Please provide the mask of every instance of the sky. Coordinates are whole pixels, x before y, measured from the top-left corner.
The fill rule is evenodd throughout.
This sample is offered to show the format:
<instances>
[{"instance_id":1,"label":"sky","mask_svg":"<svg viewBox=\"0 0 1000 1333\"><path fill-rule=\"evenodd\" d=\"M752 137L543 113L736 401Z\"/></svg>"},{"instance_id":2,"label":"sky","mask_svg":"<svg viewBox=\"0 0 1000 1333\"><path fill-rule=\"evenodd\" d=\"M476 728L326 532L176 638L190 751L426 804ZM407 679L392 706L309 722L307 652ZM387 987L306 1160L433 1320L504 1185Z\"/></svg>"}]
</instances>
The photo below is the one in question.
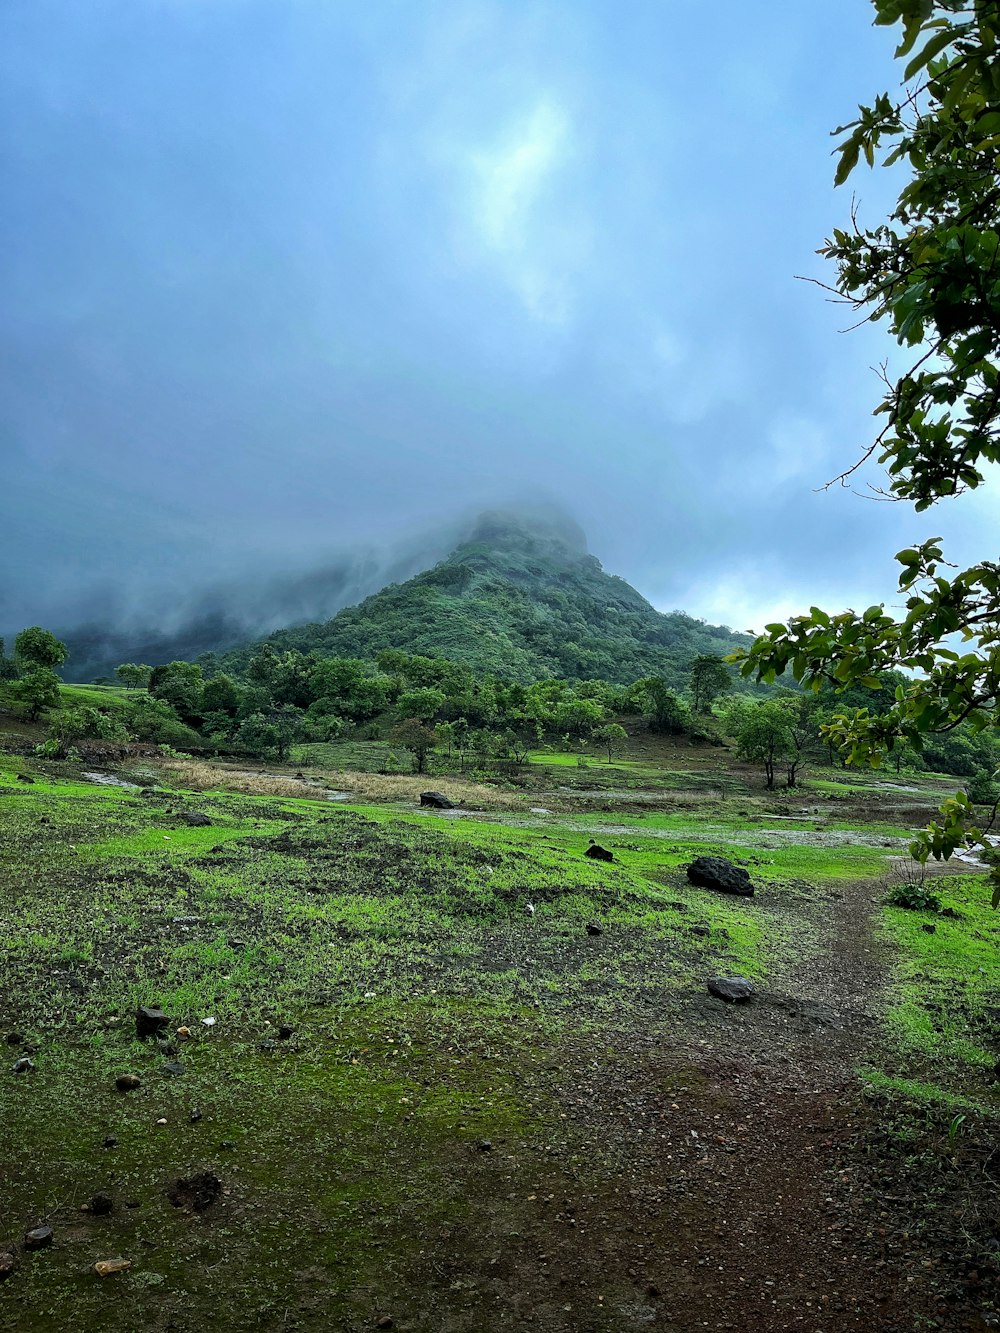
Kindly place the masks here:
<instances>
[{"instance_id":1,"label":"sky","mask_svg":"<svg viewBox=\"0 0 1000 1333\"><path fill-rule=\"evenodd\" d=\"M455 527L480 508L538 501L562 505L584 526L592 552L656 604L748 630L818 603L831 611L892 598L894 550L942 533L956 559L982 558L999 513L995 485L925 514L821 487L871 441L880 386L871 367L895 354L891 337L873 325L845 334L851 314L795 275L833 279L815 249L849 214L851 190L834 190L831 129L898 80L893 33L872 27L870 0L717 0L711 7L655 0L4 0L0 23L0 633L38 622L62 629L103 615L163 624L224 588L252 611L258 591L307 572L314 591L331 568L323 612L376 587L381 575L443 555ZM865 171L852 178L864 221L877 222L892 204L900 178Z\"/></svg>"}]
</instances>

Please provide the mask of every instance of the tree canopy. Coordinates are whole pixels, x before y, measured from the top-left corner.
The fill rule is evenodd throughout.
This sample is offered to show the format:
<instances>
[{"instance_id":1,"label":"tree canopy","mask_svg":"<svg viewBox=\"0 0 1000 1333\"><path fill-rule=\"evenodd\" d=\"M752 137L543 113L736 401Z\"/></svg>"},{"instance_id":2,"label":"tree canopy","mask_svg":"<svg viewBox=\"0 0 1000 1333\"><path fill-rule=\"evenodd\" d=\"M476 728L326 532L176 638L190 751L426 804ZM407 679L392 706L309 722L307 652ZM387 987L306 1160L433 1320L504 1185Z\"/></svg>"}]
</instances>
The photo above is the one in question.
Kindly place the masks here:
<instances>
[{"instance_id":1,"label":"tree canopy","mask_svg":"<svg viewBox=\"0 0 1000 1333\"><path fill-rule=\"evenodd\" d=\"M881 94L841 129L836 183L846 182L859 163L907 164L911 172L888 219L869 229L860 225L855 211L850 229L836 230L820 251L838 267L834 290L866 320L887 322L899 345L913 350L908 367L894 380L883 369L884 393L874 412L886 421L865 455L837 479L845 481L872 456L887 470L882 496L912 503L918 511L983 483L983 466L1000 460L1000 189L996 175L1000 139L1000 0L873 0L877 24L902 27L897 56L905 62L900 95ZM874 762L900 743L922 749L928 737L967 724L975 731L995 727L1000 681L1000 563L988 559L958 572L947 563L940 539L931 538L896 555L905 614L897 619L881 605L834 615L815 607L783 624L770 624L745 655L743 671L767 682L788 668L797 680L814 687L875 685L884 671L902 668L908 675L896 688L894 706L879 715L864 707L847 710L828 724L828 733L853 759ZM947 857L967 838L980 836L968 799L960 792L912 847L916 857Z\"/></svg>"}]
</instances>

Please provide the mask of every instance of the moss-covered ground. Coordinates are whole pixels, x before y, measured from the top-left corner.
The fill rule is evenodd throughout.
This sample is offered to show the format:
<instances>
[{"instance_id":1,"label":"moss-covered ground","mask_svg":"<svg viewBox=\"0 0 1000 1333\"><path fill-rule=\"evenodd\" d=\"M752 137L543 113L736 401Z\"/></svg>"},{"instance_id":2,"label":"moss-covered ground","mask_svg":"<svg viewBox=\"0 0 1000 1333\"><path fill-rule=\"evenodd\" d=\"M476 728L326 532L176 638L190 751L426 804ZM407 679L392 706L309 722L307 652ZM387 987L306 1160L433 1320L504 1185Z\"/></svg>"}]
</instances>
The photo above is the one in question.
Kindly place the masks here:
<instances>
[{"instance_id":1,"label":"moss-covered ground","mask_svg":"<svg viewBox=\"0 0 1000 1333\"><path fill-rule=\"evenodd\" d=\"M694 756L687 808L673 796L687 756L669 754L658 808L625 810L590 803L592 769L542 763L518 810L438 815L395 800L362 806L283 796L96 785L71 766L0 757L0 1038L11 1038L0 1074L0 1241L19 1261L0 1291L0 1327L33 1330L252 1328L372 1329L384 1318L413 1331L488 1329L618 1330L701 1327L684 1304L701 1279L683 1256L712 1225L694 1181L707 1137L746 1145L737 1088L753 1067L806 1069L810 1087L831 1051L863 1068L872 1095L914 1107L963 1105L992 1114L997 930L980 875L949 875L938 889L957 916L928 916L877 906L910 826L898 800L866 804L856 821L833 793L760 794L736 767L708 782L723 759ZM850 979L827 974L863 903L874 908L887 989L870 998L878 1021L862 1042L843 1030ZM759 888L753 900L723 897L689 885L683 867L703 852L743 863ZM732 1010L706 997L705 978L719 972L753 977L764 998L755 1010ZM203 1213L171 1205L168 1187L200 1170L217 1175L223 1192ZM712 1317L764 1329L776 1303L763 1286L751 1310L718 1300ZM170 1018L165 1044L135 1037L135 1006L160 1005ZM792 1112L774 1131L807 1164L812 1142ZM55 1245L32 1255L20 1248L25 1229L51 1224ZM657 790L646 753L633 766L610 771ZM121 1255L131 1270L100 1280L92 1265ZM661 1292L668 1255L677 1288L670 1320ZM796 1277L782 1299L791 1311L810 1298ZM113 1200L108 1216L80 1210L98 1192ZM592 838L614 854L610 864L583 855ZM788 1071L774 1084L771 1111L787 1096ZM756 1163L760 1182L778 1169L771 1155ZM141 1086L123 1094L114 1082L134 1072Z\"/></svg>"}]
</instances>

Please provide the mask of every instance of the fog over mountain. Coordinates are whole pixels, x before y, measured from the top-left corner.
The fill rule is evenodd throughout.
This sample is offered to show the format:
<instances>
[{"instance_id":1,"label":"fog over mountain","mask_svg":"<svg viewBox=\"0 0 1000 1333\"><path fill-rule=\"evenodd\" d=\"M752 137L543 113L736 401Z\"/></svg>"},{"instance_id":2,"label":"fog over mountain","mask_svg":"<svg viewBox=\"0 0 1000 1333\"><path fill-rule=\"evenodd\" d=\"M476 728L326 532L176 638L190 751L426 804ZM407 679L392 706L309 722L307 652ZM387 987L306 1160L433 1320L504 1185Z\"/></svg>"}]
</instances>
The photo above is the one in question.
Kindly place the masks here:
<instances>
[{"instance_id":1,"label":"fog over mountain","mask_svg":"<svg viewBox=\"0 0 1000 1333\"><path fill-rule=\"evenodd\" d=\"M468 514L528 497L562 504L585 529L593 553L657 605L745 628L817 601L836 609L884 594L893 551L932 530L945 533L955 560L988 544L997 518L994 486L932 518L819 488L871 439L878 383L869 368L893 352L875 327L839 336L851 316L794 275L830 276L813 253L852 202L833 190L829 130L894 78L891 34L871 28L869 1L714 5L710 36L698 6L472 0L406 5L318 0L10 0L0 10L0 498L0 634L40 621L90 642L80 666L137 637L148 645L245 637L289 620L321 617L444 554ZM877 221L895 191L883 172L858 178L863 216Z\"/></svg>"}]
</instances>

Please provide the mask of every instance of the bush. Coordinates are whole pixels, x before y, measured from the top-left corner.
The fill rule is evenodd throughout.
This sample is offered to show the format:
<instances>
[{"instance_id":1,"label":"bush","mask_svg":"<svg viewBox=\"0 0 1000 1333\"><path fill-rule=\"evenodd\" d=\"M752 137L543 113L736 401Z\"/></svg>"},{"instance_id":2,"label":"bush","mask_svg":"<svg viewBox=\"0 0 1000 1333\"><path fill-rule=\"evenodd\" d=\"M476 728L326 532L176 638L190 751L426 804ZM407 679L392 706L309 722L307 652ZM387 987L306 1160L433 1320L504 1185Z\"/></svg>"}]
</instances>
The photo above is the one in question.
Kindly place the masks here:
<instances>
[{"instance_id":1,"label":"bush","mask_svg":"<svg viewBox=\"0 0 1000 1333\"><path fill-rule=\"evenodd\" d=\"M885 900L886 904L910 910L939 912L943 911L940 897L925 885L912 883L900 884L890 891Z\"/></svg>"}]
</instances>

